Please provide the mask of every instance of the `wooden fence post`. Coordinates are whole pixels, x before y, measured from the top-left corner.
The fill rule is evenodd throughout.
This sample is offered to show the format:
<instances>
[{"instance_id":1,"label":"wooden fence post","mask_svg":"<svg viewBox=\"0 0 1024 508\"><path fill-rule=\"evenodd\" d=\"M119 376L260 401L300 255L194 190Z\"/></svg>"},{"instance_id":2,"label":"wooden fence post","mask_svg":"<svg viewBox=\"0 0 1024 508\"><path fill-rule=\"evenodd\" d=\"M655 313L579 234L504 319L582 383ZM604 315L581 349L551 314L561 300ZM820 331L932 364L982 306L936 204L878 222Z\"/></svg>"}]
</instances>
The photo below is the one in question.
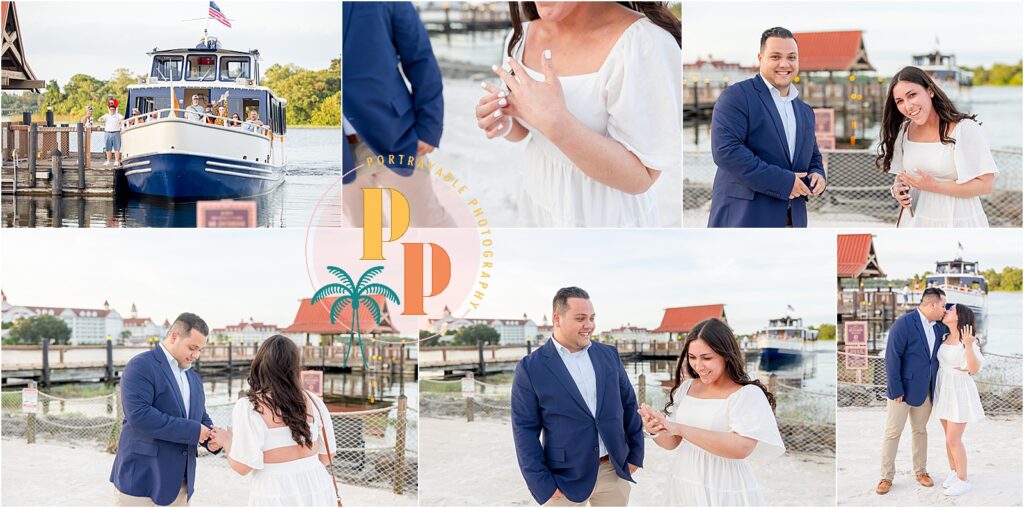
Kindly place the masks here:
<instances>
[{"instance_id":1,"label":"wooden fence post","mask_svg":"<svg viewBox=\"0 0 1024 508\"><path fill-rule=\"evenodd\" d=\"M405 452L407 425L407 397L403 394L398 397L396 428L395 461L396 465L393 482L393 490L395 494L400 495L404 494L405 474Z\"/></svg>"}]
</instances>

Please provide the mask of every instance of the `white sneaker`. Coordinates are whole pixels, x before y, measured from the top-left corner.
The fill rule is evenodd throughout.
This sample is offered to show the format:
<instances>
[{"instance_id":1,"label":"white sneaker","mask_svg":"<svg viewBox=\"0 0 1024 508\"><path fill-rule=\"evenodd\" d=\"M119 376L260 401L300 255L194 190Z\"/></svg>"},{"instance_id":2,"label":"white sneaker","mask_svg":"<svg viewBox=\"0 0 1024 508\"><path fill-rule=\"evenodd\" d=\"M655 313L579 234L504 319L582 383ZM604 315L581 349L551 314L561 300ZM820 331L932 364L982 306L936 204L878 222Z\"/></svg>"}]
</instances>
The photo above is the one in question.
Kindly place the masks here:
<instances>
[{"instance_id":1,"label":"white sneaker","mask_svg":"<svg viewBox=\"0 0 1024 508\"><path fill-rule=\"evenodd\" d=\"M950 496L959 496L970 492L971 488L970 482L966 480L960 480L957 477L952 483L944 492L945 495Z\"/></svg>"},{"instance_id":2,"label":"white sneaker","mask_svg":"<svg viewBox=\"0 0 1024 508\"><path fill-rule=\"evenodd\" d=\"M108 160L104 162L103 166L107 167L110 166L110 161Z\"/></svg>"},{"instance_id":3,"label":"white sneaker","mask_svg":"<svg viewBox=\"0 0 1024 508\"><path fill-rule=\"evenodd\" d=\"M955 470L951 470L944 481L940 484L944 488L949 488L952 484L954 479L958 479L957 475Z\"/></svg>"}]
</instances>

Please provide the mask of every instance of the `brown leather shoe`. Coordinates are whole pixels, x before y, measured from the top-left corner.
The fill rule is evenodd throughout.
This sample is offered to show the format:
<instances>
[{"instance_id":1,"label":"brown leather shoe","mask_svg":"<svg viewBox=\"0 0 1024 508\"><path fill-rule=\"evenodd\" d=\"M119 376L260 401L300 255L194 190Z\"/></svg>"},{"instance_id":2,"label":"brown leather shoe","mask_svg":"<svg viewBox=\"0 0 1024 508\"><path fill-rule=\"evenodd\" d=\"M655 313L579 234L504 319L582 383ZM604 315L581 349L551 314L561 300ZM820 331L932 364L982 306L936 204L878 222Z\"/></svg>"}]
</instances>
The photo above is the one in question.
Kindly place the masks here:
<instances>
[{"instance_id":1,"label":"brown leather shoe","mask_svg":"<svg viewBox=\"0 0 1024 508\"><path fill-rule=\"evenodd\" d=\"M882 479L879 483L876 489L876 494L883 495L888 493L892 485L892 480Z\"/></svg>"},{"instance_id":2,"label":"brown leather shoe","mask_svg":"<svg viewBox=\"0 0 1024 508\"><path fill-rule=\"evenodd\" d=\"M920 473L916 475L917 482L925 487L931 487L935 485L931 477L926 473Z\"/></svg>"}]
</instances>

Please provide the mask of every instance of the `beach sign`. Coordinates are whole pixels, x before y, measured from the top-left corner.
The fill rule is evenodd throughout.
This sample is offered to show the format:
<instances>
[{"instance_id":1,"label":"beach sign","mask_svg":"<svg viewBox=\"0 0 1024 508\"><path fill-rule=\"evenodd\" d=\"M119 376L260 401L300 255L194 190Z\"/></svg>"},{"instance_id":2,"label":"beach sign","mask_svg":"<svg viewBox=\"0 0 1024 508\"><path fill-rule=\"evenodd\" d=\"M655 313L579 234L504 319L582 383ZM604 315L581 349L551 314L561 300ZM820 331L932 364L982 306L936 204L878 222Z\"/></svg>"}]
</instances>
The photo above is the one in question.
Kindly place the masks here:
<instances>
[{"instance_id":1,"label":"beach sign","mask_svg":"<svg viewBox=\"0 0 1024 508\"><path fill-rule=\"evenodd\" d=\"M313 393L322 398L323 396L323 371L305 370L300 372L300 378L302 387L307 391Z\"/></svg>"},{"instance_id":2,"label":"beach sign","mask_svg":"<svg viewBox=\"0 0 1024 508\"><path fill-rule=\"evenodd\" d=\"M866 370L868 366L867 349L866 347L860 346L852 347L848 345L846 348L846 363L845 367L849 370Z\"/></svg>"},{"instance_id":3,"label":"beach sign","mask_svg":"<svg viewBox=\"0 0 1024 508\"><path fill-rule=\"evenodd\" d=\"M38 414L38 390L33 386L22 390L22 412L28 414Z\"/></svg>"},{"instance_id":4,"label":"beach sign","mask_svg":"<svg viewBox=\"0 0 1024 508\"><path fill-rule=\"evenodd\" d=\"M464 398L473 398L475 391L474 380L471 375L462 378L461 383L461 388L462 394Z\"/></svg>"},{"instance_id":5,"label":"beach sign","mask_svg":"<svg viewBox=\"0 0 1024 508\"><path fill-rule=\"evenodd\" d=\"M844 324L844 338L847 346L854 345L867 347L867 322L863 321L846 321Z\"/></svg>"},{"instance_id":6,"label":"beach sign","mask_svg":"<svg viewBox=\"0 0 1024 508\"><path fill-rule=\"evenodd\" d=\"M218 201L198 201L196 210L197 216L196 228L252 228L257 227L256 216L256 201L220 200Z\"/></svg>"}]
</instances>

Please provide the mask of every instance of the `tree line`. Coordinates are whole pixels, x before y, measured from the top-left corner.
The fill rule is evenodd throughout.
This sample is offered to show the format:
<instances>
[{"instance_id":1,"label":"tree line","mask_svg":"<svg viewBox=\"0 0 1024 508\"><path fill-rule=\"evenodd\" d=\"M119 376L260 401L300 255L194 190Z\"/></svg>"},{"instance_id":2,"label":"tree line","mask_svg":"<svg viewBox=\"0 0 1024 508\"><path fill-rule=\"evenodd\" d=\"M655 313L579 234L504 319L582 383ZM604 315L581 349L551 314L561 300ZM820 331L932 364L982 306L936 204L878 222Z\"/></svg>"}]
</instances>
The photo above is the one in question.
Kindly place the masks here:
<instances>
[{"instance_id":1,"label":"tree line","mask_svg":"<svg viewBox=\"0 0 1024 508\"><path fill-rule=\"evenodd\" d=\"M287 99L287 117L290 125L340 126L341 106L341 78L340 59L332 59L328 68L319 70L308 70L293 64L275 64L265 70L260 84L273 90L276 95ZM144 74L135 75L127 68L117 68L108 80L104 81L86 74L76 74L62 87L54 80L48 81L44 91L16 94L4 92L0 98L0 108L15 121L21 112L44 114L49 107L56 116L77 118L85 114L87 106L92 105L97 114L103 114L108 96L112 95L118 99L124 109L128 86L148 77Z\"/></svg>"},{"instance_id":2,"label":"tree line","mask_svg":"<svg viewBox=\"0 0 1024 508\"><path fill-rule=\"evenodd\" d=\"M974 73L973 80L974 86L1021 86L1024 81L1022 78L1022 61L1019 61L1015 64L1003 64L997 63L988 68L982 66L972 67L961 67Z\"/></svg>"}]
</instances>

